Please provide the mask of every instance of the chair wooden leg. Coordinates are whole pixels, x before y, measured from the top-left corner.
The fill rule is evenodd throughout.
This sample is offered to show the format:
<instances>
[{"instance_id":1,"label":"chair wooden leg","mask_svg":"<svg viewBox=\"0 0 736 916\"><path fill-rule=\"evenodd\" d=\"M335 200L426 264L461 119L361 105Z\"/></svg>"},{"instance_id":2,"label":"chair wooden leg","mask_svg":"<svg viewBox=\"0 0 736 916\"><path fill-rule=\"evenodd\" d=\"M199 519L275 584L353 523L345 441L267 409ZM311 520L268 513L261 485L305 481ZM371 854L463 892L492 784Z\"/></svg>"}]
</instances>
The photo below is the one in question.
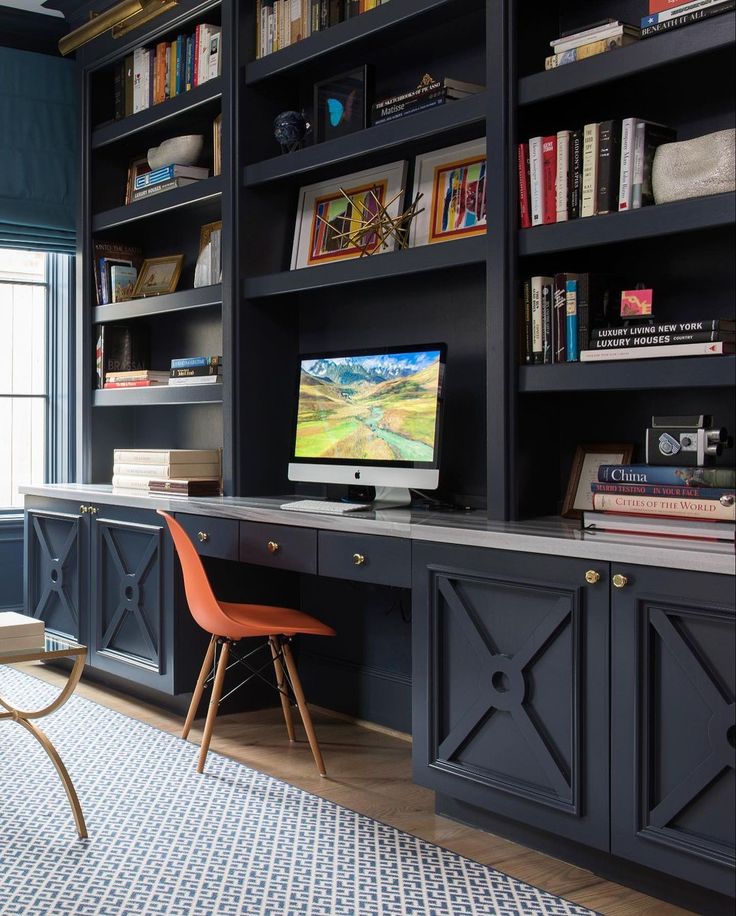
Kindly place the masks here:
<instances>
[{"instance_id":1,"label":"chair wooden leg","mask_svg":"<svg viewBox=\"0 0 736 916\"><path fill-rule=\"evenodd\" d=\"M197 768L197 773L203 773L206 759L216 719L229 657L230 647L230 642L226 640L222 645L220 656L215 677L202 739L201 748Z\"/></svg>"},{"instance_id":2,"label":"chair wooden leg","mask_svg":"<svg viewBox=\"0 0 736 916\"><path fill-rule=\"evenodd\" d=\"M212 666L216 642L216 636L212 635L210 642L208 646L196 685L182 732L182 738L186 739L188 736L196 715L203 693L206 680Z\"/></svg>"},{"instance_id":3,"label":"chair wooden leg","mask_svg":"<svg viewBox=\"0 0 736 916\"><path fill-rule=\"evenodd\" d=\"M284 640L282 647L284 657L296 700L317 768L321 776L326 776L326 770L302 687L289 643Z\"/></svg>"},{"instance_id":4,"label":"chair wooden leg","mask_svg":"<svg viewBox=\"0 0 736 916\"><path fill-rule=\"evenodd\" d=\"M291 742L295 741L295 734L291 706L287 692L287 684L276 638L269 636L269 645L271 650L279 693L288 736Z\"/></svg>"}]
</instances>

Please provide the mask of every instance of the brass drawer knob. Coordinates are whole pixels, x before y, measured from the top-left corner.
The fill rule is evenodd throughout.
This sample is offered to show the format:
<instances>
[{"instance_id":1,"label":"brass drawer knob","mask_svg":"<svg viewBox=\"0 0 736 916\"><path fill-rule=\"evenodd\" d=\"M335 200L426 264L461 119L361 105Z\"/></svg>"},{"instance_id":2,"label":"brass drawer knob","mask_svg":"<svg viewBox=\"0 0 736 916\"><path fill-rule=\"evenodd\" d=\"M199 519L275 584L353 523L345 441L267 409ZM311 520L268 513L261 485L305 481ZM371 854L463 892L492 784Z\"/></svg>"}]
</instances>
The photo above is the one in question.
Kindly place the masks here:
<instances>
[{"instance_id":1,"label":"brass drawer knob","mask_svg":"<svg viewBox=\"0 0 736 916\"><path fill-rule=\"evenodd\" d=\"M209 541L209 537L210 537L208 533L203 531L199 531L201 532L198 532L198 540L202 543Z\"/></svg>"},{"instance_id":2,"label":"brass drawer knob","mask_svg":"<svg viewBox=\"0 0 736 916\"><path fill-rule=\"evenodd\" d=\"M79 510L81 514L87 514L89 510L89 507L85 505L80 505L80 509Z\"/></svg>"},{"instance_id":3,"label":"brass drawer knob","mask_svg":"<svg viewBox=\"0 0 736 916\"><path fill-rule=\"evenodd\" d=\"M619 574L615 574L612 578L612 582L614 586L619 589L626 587L628 583L628 579L625 575Z\"/></svg>"},{"instance_id":4,"label":"brass drawer knob","mask_svg":"<svg viewBox=\"0 0 736 916\"><path fill-rule=\"evenodd\" d=\"M94 506L88 506L87 509L88 513L95 515L98 513L98 507Z\"/></svg>"},{"instance_id":5,"label":"brass drawer knob","mask_svg":"<svg viewBox=\"0 0 736 916\"><path fill-rule=\"evenodd\" d=\"M585 576L585 581L589 584L597 584L600 580L601 577L599 572L593 569L586 571Z\"/></svg>"},{"instance_id":6,"label":"brass drawer knob","mask_svg":"<svg viewBox=\"0 0 736 916\"><path fill-rule=\"evenodd\" d=\"M353 561L355 566L361 566L365 564L366 560L365 556L359 553L355 553L353 556Z\"/></svg>"},{"instance_id":7,"label":"brass drawer knob","mask_svg":"<svg viewBox=\"0 0 736 916\"><path fill-rule=\"evenodd\" d=\"M267 541L267 548L270 554L276 554L280 550L280 546L278 542L271 540Z\"/></svg>"}]
</instances>

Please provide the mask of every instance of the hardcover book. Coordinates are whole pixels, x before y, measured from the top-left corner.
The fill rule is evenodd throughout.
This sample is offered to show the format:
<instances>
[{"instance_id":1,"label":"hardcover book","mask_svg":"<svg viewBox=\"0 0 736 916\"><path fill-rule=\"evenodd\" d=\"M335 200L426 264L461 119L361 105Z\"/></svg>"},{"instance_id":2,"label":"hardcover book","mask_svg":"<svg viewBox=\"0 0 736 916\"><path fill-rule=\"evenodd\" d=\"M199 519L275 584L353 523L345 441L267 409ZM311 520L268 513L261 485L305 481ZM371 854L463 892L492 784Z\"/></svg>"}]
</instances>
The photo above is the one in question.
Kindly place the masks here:
<instances>
[{"instance_id":1,"label":"hardcover book","mask_svg":"<svg viewBox=\"0 0 736 916\"><path fill-rule=\"evenodd\" d=\"M601 465L598 470L598 481L602 483L627 483L675 486L720 488L732 490L736 487L736 469L724 467L682 467L643 465Z\"/></svg>"},{"instance_id":2,"label":"hardcover book","mask_svg":"<svg viewBox=\"0 0 736 916\"><path fill-rule=\"evenodd\" d=\"M99 324L95 355L96 373L96 387L101 388L105 385L107 372L115 372L146 369L149 363L149 340L147 328L142 325L112 324Z\"/></svg>"},{"instance_id":3,"label":"hardcover book","mask_svg":"<svg viewBox=\"0 0 736 916\"><path fill-rule=\"evenodd\" d=\"M736 490L732 489L704 487L670 486L649 484L614 484L595 482L590 485L593 493L614 493L626 495L685 498L692 498L714 500L719 500L725 505L733 506L736 502Z\"/></svg>"},{"instance_id":4,"label":"hardcover book","mask_svg":"<svg viewBox=\"0 0 736 916\"><path fill-rule=\"evenodd\" d=\"M533 226L540 225L544 222L543 168L542 136L529 139L530 188L531 206L531 220Z\"/></svg>"},{"instance_id":5,"label":"hardcover book","mask_svg":"<svg viewBox=\"0 0 736 916\"><path fill-rule=\"evenodd\" d=\"M711 540L735 541L736 527L733 523L715 521L711 522L700 520L602 512L583 512L583 526L585 530L612 532L617 534L688 538Z\"/></svg>"},{"instance_id":6,"label":"hardcover book","mask_svg":"<svg viewBox=\"0 0 736 916\"><path fill-rule=\"evenodd\" d=\"M532 226L530 207L529 168L529 149L527 143L522 143L518 145L518 167L519 189L520 223L520 228L528 228Z\"/></svg>"},{"instance_id":7,"label":"hardcover book","mask_svg":"<svg viewBox=\"0 0 736 916\"><path fill-rule=\"evenodd\" d=\"M599 134L598 181L597 188L597 214L605 214L618 210L622 125L620 120L607 120L600 123Z\"/></svg>"},{"instance_id":8,"label":"hardcover book","mask_svg":"<svg viewBox=\"0 0 736 916\"><path fill-rule=\"evenodd\" d=\"M542 138L542 164L543 202L542 206L543 224L556 223L557 196L556 191L557 151L557 139L556 134Z\"/></svg>"},{"instance_id":9,"label":"hardcover book","mask_svg":"<svg viewBox=\"0 0 736 916\"><path fill-rule=\"evenodd\" d=\"M731 342L712 342L710 343L686 343L654 346L648 345L616 350L606 350L588 349L580 353L580 361L591 362L618 360L663 358L687 356L713 356L730 355L736 352L736 346Z\"/></svg>"},{"instance_id":10,"label":"hardcover book","mask_svg":"<svg viewBox=\"0 0 736 916\"><path fill-rule=\"evenodd\" d=\"M587 217L596 215L597 209L598 167L599 145L599 123L589 123L584 127L583 146L583 161L582 192L580 216Z\"/></svg>"},{"instance_id":11,"label":"hardcover book","mask_svg":"<svg viewBox=\"0 0 736 916\"><path fill-rule=\"evenodd\" d=\"M593 496L593 508L597 511L643 515L649 515L732 522L736 520L736 507L722 504L720 501L695 498L676 498L617 494L595 492Z\"/></svg>"}]
</instances>

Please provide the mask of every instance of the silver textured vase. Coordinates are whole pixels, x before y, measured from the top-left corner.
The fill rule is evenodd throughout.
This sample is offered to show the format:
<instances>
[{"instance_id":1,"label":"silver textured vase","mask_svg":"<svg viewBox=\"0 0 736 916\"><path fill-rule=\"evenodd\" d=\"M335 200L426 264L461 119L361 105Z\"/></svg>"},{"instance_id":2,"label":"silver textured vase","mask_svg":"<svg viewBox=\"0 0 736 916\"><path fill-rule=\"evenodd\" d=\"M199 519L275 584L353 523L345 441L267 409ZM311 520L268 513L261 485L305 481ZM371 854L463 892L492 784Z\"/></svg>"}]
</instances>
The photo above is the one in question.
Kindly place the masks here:
<instances>
[{"instance_id":1,"label":"silver textured vase","mask_svg":"<svg viewBox=\"0 0 736 916\"><path fill-rule=\"evenodd\" d=\"M655 152L652 170L652 185L655 202L659 204L671 201L731 191L736 189L736 129L726 129L685 141L662 144Z\"/></svg>"}]
</instances>

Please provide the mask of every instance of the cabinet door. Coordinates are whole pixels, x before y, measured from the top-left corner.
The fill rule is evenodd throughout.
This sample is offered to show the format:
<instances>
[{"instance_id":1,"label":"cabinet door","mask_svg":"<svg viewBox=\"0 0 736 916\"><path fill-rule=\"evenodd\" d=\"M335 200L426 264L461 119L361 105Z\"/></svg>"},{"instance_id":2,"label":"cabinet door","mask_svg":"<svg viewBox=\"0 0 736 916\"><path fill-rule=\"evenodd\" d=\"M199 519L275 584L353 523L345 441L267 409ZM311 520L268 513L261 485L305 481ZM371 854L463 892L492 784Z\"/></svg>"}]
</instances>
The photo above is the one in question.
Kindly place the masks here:
<instances>
[{"instance_id":1,"label":"cabinet door","mask_svg":"<svg viewBox=\"0 0 736 916\"><path fill-rule=\"evenodd\" d=\"M446 795L498 814L607 850L609 841L608 596L608 564L502 551L415 543L413 573L413 752L415 780ZM601 575L597 584L586 584L585 573L592 568Z\"/></svg>"},{"instance_id":2,"label":"cabinet door","mask_svg":"<svg viewBox=\"0 0 736 916\"><path fill-rule=\"evenodd\" d=\"M735 689L736 641L733 577L638 567L614 565L611 571L626 578L612 594L612 852L723 893L734 894L736 722Z\"/></svg>"},{"instance_id":3,"label":"cabinet door","mask_svg":"<svg viewBox=\"0 0 736 916\"><path fill-rule=\"evenodd\" d=\"M101 506L91 520L91 629L90 662L96 668L164 690L167 672L165 647L172 642L166 637L164 609L173 603L170 595L165 596L164 589L167 580L163 523L155 513ZM167 588L173 591L172 581Z\"/></svg>"},{"instance_id":4,"label":"cabinet door","mask_svg":"<svg viewBox=\"0 0 736 916\"><path fill-rule=\"evenodd\" d=\"M29 510L26 514L26 606L29 614L44 621L48 630L60 635L84 642L87 638L86 603L83 585L86 581L86 522L78 512L59 510Z\"/></svg>"}]
</instances>

